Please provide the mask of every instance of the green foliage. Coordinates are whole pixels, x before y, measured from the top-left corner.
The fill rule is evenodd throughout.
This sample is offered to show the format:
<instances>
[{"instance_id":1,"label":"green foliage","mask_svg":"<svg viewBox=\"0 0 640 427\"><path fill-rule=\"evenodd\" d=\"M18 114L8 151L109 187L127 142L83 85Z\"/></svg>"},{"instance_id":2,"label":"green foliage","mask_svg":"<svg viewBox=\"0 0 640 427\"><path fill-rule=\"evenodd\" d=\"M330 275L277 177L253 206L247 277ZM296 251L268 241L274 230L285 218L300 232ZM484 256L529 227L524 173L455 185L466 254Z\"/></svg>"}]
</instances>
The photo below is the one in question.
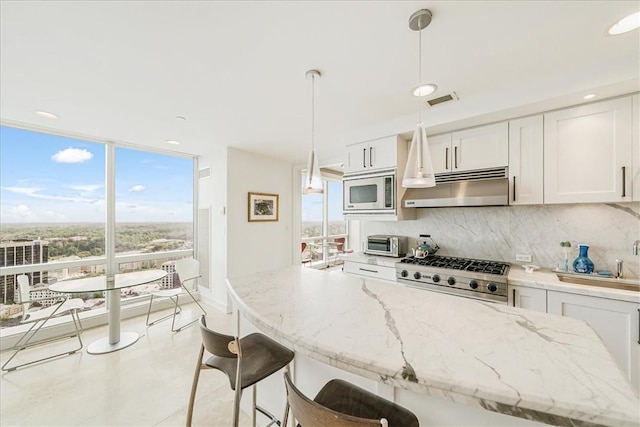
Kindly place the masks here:
<instances>
[{"instance_id":1,"label":"green foliage","mask_svg":"<svg viewBox=\"0 0 640 427\"><path fill-rule=\"evenodd\" d=\"M564 241L560 243L560 246L563 247L571 247L571 243L568 241Z\"/></svg>"},{"instance_id":2,"label":"green foliage","mask_svg":"<svg viewBox=\"0 0 640 427\"><path fill-rule=\"evenodd\" d=\"M2 224L0 232L0 241L31 240L43 240L49 242L48 249L48 256L50 260L77 255L83 257L104 255L105 240L104 235L104 223L86 223L84 224ZM116 226L115 235L115 245L117 254L129 251L152 252L191 248L193 243L193 223L181 222L183 223L121 223Z\"/></svg>"}]
</instances>

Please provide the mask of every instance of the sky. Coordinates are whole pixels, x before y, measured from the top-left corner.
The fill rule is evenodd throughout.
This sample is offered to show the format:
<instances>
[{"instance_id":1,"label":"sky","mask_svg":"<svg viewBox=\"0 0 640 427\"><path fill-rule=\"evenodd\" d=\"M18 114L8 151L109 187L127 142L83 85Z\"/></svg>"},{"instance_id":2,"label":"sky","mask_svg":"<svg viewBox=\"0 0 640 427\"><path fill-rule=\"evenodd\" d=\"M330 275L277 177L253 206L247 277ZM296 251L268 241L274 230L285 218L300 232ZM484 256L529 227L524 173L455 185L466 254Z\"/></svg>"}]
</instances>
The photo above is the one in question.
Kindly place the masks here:
<instances>
[{"instance_id":1,"label":"sky","mask_svg":"<svg viewBox=\"0 0 640 427\"><path fill-rule=\"evenodd\" d=\"M105 222L105 145L98 143L1 126L0 131L0 223L58 223ZM116 150L116 222L191 222L193 217L193 160L119 147Z\"/></svg>"},{"instance_id":2,"label":"sky","mask_svg":"<svg viewBox=\"0 0 640 427\"><path fill-rule=\"evenodd\" d=\"M344 219L342 211L343 203L342 183L338 181L328 181L328 209L329 221L341 221ZM301 210L302 222L322 222L322 211L323 195L302 195L302 206ZM301 185L304 179L301 181Z\"/></svg>"}]
</instances>

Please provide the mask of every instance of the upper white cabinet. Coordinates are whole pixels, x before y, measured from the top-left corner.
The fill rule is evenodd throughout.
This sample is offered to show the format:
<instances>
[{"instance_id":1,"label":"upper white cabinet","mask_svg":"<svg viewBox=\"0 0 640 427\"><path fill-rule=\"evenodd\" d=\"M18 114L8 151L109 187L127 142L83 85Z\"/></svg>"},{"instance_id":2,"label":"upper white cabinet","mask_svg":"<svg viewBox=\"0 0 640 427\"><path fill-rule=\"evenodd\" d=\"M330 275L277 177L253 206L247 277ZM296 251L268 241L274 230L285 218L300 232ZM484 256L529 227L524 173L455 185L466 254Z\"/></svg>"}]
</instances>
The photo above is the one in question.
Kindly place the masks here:
<instances>
[{"instance_id":1,"label":"upper white cabinet","mask_svg":"<svg viewBox=\"0 0 640 427\"><path fill-rule=\"evenodd\" d=\"M347 155L345 160L344 173L354 173L382 169L389 169L397 167L399 161L406 162L406 153L403 159L399 158L399 154L406 152L406 142L394 135L386 137L347 146ZM404 144L405 147L399 147L399 144Z\"/></svg>"},{"instance_id":2,"label":"upper white cabinet","mask_svg":"<svg viewBox=\"0 0 640 427\"><path fill-rule=\"evenodd\" d=\"M587 321L598 334L606 346L611 352L621 368L627 375L630 382L636 389L640 389L640 333L639 328L640 304L636 303L554 291L547 291L548 311L550 313Z\"/></svg>"},{"instance_id":3,"label":"upper white cabinet","mask_svg":"<svg viewBox=\"0 0 640 427\"><path fill-rule=\"evenodd\" d=\"M504 122L468 129L447 134L438 135L428 138L434 173L453 172L481 169L504 166L508 166L508 123Z\"/></svg>"},{"instance_id":4,"label":"upper white cabinet","mask_svg":"<svg viewBox=\"0 0 640 427\"><path fill-rule=\"evenodd\" d=\"M633 201L632 181L634 173L632 97L628 96L548 113L544 115L544 203L611 202Z\"/></svg>"},{"instance_id":5,"label":"upper white cabinet","mask_svg":"<svg viewBox=\"0 0 640 427\"><path fill-rule=\"evenodd\" d=\"M509 195L510 205L543 204L543 115L538 115L515 120L509 122Z\"/></svg>"}]
</instances>

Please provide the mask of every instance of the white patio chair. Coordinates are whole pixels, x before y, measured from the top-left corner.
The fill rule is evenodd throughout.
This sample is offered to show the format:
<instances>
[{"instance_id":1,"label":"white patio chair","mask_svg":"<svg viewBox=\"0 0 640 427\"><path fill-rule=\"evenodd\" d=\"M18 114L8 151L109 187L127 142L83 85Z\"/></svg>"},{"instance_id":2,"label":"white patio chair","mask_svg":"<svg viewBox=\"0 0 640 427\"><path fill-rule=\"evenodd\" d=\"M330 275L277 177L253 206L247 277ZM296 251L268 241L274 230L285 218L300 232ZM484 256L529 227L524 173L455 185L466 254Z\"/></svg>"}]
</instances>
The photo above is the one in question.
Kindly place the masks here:
<instances>
[{"instance_id":1,"label":"white patio chair","mask_svg":"<svg viewBox=\"0 0 640 427\"><path fill-rule=\"evenodd\" d=\"M65 355L70 355L82 349L83 345L81 338L82 326L78 314L78 310L82 309L84 305L84 300L77 298L70 299L64 295L54 296L34 299L30 299L29 277L25 275L17 276L19 302L23 307L23 311L21 324L32 324L30 328L21 336L13 347L15 351L11 356L2 366L2 371L12 371L18 368ZM32 361L7 367L9 364L18 353L33 346L63 339L77 337L79 347ZM34 337L50 319L67 314L70 314L74 324L74 333L41 340L33 341ZM41 303L45 301L56 301L50 306L34 311L28 311L32 303Z\"/></svg>"},{"instance_id":2,"label":"white patio chair","mask_svg":"<svg viewBox=\"0 0 640 427\"><path fill-rule=\"evenodd\" d=\"M177 315L183 310L179 303L180 296L189 296L198 306L204 315L208 314L195 297L197 279L201 277L200 272L200 266L198 261L192 258L185 258L175 261L175 269L180 281L180 286L176 288L160 290L151 294L146 321L146 326L151 326L161 321L172 317L172 332L178 332L190 325L198 321L198 317L176 328L175 324ZM174 309L173 313L152 321L149 321L152 304L156 300L162 298L169 298L174 304Z\"/></svg>"}]
</instances>

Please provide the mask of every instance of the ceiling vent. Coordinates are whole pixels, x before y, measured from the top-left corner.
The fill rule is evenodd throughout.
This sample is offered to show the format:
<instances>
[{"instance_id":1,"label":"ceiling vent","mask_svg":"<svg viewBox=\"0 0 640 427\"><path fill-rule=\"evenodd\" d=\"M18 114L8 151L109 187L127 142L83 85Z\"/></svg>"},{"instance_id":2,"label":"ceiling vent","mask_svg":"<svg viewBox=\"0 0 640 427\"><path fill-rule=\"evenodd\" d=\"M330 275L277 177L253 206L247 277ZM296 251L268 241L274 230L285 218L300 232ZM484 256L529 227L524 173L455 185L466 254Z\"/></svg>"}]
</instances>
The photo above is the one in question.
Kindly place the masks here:
<instances>
[{"instance_id":1,"label":"ceiling vent","mask_svg":"<svg viewBox=\"0 0 640 427\"><path fill-rule=\"evenodd\" d=\"M455 92L451 92L450 94L427 100L426 105L430 107L433 107L440 104L452 101L456 101L459 99L456 93Z\"/></svg>"}]
</instances>

